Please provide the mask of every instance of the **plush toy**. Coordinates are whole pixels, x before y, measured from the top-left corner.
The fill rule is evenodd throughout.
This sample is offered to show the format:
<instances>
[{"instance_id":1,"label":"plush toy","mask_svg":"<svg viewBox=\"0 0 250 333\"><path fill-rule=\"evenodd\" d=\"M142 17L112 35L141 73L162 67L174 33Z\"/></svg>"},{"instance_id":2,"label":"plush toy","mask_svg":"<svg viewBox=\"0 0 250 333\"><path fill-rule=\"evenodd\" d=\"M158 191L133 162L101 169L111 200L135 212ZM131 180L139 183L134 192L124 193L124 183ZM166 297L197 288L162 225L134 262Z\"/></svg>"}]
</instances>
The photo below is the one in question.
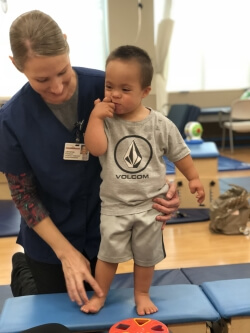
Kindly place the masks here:
<instances>
[{"instance_id":1,"label":"plush toy","mask_svg":"<svg viewBox=\"0 0 250 333\"><path fill-rule=\"evenodd\" d=\"M184 130L186 137L186 141L190 143L199 143L203 142L202 138L201 137L203 132L203 128L201 124L198 122L188 122L185 126Z\"/></svg>"}]
</instances>

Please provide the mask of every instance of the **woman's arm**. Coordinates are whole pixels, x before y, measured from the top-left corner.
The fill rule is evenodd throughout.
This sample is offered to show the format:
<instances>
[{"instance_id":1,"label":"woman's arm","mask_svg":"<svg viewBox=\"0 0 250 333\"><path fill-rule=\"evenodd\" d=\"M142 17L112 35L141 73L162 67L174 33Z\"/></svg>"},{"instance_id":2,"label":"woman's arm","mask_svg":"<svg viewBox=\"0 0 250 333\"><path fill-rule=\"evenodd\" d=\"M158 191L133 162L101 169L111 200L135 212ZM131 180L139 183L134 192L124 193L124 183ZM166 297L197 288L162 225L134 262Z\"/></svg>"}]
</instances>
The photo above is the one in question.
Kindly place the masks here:
<instances>
[{"instance_id":1,"label":"woman's arm","mask_svg":"<svg viewBox=\"0 0 250 333\"><path fill-rule=\"evenodd\" d=\"M14 202L21 215L24 219L29 227L33 227L34 226L48 216L49 214L39 198L38 197L35 183L35 179L33 174L28 174L24 173L19 175L15 175L7 173L6 176L11 195Z\"/></svg>"},{"instance_id":2,"label":"woman's arm","mask_svg":"<svg viewBox=\"0 0 250 333\"><path fill-rule=\"evenodd\" d=\"M18 175L6 174L12 197L20 213L28 225L30 227L51 247L60 261L61 261L66 283L67 289L70 299L80 305L88 301L83 281L87 281L99 296L102 296L102 291L90 272L90 266L88 260L77 250L73 246L63 235L55 225L49 216L49 213L43 205L37 194L34 175L30 174L29 175L25 174Z\"/></svg>"}]
</instances>

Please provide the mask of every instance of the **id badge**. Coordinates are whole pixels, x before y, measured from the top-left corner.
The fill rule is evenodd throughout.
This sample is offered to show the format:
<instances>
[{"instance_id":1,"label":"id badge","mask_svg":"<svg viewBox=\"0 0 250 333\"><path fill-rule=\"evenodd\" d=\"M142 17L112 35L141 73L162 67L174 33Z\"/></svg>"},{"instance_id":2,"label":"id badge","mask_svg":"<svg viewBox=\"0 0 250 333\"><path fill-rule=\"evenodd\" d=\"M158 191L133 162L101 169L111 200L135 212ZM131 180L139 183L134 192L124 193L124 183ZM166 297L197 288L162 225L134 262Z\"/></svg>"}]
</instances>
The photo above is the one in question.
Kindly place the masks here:
<instances>
[{"instance_id":1,"label":"id badge","mask_svg":"<svg viewBox=\"0 0 250 333\"><path fill-rule=\"evenodd\" d=\"M65 143L63 159L66 160L86 161L90 160L89 159L89 153L86 148L87 147L83 144L71 143Z\"/></svg>"}]
</instances>

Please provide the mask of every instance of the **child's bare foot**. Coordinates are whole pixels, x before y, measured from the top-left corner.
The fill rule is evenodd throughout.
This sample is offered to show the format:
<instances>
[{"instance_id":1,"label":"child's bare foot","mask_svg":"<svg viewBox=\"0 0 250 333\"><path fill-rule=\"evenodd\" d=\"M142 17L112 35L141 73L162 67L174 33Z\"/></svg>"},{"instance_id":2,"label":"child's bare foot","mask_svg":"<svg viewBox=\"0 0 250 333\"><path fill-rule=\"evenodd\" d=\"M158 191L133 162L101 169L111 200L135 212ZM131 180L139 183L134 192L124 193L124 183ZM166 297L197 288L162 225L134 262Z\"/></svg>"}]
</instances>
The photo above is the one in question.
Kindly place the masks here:
<instances>
[{"instance_id":1,"label":"child's bare foot","mask_svg":"<svg viewBox=\"0 0 250 333\"><path fill-rule=\"evenodd\" d=\"M137 314L140 315L148 315L154 313L158 311L158 309L153 302L152 302L148 293L136 293L135 296L135 302L137 310Z\"/></svg>"},{"instance_id":2,"label":"child's bare foot","mask_svg":"<svg viewBox=\"0 0 250 333\"><path fill-rule=\"evenodd\" d=\"M85 304L79 309L83 312L88 313L96 313L100 311L100 310L104 305L106 298L104 297L99 297L95 295L93 295L91 299L90 299L88 303Z\"/></svg>"}]
</instances>

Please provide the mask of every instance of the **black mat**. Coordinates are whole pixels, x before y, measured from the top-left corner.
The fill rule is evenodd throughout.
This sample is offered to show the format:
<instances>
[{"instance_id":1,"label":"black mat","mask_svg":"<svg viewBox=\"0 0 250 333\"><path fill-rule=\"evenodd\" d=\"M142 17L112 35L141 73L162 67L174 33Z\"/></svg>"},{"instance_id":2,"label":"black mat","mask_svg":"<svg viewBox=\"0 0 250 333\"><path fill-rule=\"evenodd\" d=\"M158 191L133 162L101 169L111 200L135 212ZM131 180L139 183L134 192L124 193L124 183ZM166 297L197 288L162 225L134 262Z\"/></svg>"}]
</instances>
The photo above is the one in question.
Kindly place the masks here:
<instances>
[{"instance_id":1,"label":"black mat","mask_svg":"<svg viewBox=\"0 0 250 333\"><path fill-rule=\"evenodd\" d=\"M199 267L187 268L182 268L181 270L183 273L192 284L200 285L204 282L208 282L222 280L241 279L250 278L250 263L243 263L241 264L232 264L228 265L210 266Z\"/></svg>"},{"instance_id":2,"label":"black mat","mask_svg":"<svg viewBox=\"0 0 250 333\"><path fill-rule=\"evenodd\" d=\"M202 208L200 209L192 208L194 209L182 208L184 209L179 209L178 211L173 218L170 219L172 220L167 221L167 224L186 223L195 222L199 222L208 221L210 218L209 213L209 209Z\"/></svg>"},{"instance_id":3,"label":"black mat","mask_svg":"<svg viewBox=\"0 0 250 333\"><path fill-rule=\"evenodd\" d=\"M182 272L180 269L169 269L165 270L155 270L153 279L152 284L152 286L163 285L184 284L190 284L189 280L187 278ZM133 288L134 286L134 275L130 273L125 273L123 274L116 274L112 282L111 289L126 288Z\"/></svg>"}]
</instances>

